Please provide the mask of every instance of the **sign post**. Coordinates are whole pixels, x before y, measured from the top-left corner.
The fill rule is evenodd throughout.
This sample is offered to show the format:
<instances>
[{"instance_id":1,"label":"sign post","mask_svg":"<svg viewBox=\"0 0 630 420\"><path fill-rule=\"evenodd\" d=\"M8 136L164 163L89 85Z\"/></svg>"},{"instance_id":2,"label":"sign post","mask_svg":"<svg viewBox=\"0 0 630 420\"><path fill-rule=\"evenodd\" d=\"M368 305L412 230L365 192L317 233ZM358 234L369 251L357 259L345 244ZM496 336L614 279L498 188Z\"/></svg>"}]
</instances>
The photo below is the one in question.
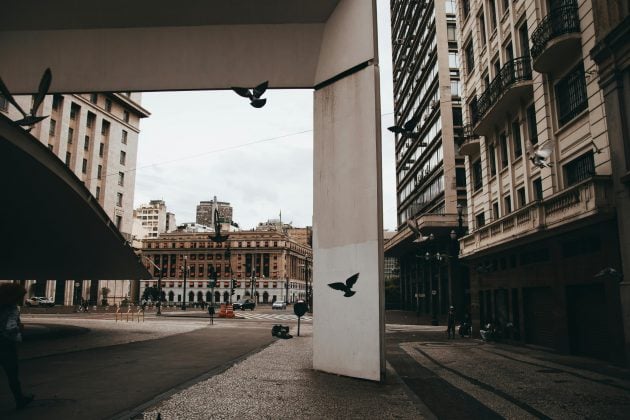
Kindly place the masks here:
<instances>
[{"instance_id":1,"label":"sign post","mask_svg":"<svg viewBox=\"0 0 630 420\"><path fill-rule=\"evenodd\" d=\"M300 335L300 322L301 318L306 312L308 308L308 306L304 300L298 300L294 305L294 312L298 318L298 334L297 332L298 338Z\"/></svg>"}]
</instances>

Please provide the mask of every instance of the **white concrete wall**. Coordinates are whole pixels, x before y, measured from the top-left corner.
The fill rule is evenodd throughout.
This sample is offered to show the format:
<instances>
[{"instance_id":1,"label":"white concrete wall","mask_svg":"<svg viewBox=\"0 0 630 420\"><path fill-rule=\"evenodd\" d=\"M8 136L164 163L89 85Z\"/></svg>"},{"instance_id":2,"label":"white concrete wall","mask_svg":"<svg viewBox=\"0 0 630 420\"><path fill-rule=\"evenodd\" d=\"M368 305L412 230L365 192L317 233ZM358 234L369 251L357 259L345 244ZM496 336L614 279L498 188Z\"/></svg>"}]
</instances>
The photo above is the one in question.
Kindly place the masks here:
<instances>
[{"instance_id":1,"label":"white concrete wall","mask_svg":"<svg viewBox=\"0 0 630 420\"><path fill-rule=\"evenodd\" d=\"M313 229L314 261L314 294L313 367L318 370L373 380L382 380L384 372L383 323L383 290L381 156L378 69L375 65L369 67L315 92L314 111L315 130L314 159L314 225ZM357 293L351 297L344 297L342 292L328 287L327 283L342 282L359 272L359 278L353 289Z\"/></svg>"}]
</instances>

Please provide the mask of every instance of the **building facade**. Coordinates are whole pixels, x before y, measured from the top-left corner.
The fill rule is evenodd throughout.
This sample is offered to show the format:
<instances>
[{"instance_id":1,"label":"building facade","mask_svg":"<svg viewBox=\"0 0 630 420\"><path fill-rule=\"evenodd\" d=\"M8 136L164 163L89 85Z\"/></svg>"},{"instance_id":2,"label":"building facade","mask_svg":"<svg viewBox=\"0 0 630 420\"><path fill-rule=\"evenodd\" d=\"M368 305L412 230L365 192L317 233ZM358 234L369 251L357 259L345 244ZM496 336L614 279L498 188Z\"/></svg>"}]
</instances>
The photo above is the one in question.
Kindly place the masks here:
<instances>
[{"instance_id":1,"label":"building facade","mask_svg":"<svg viewBox=\"0 0 630 420\"><path fill-rule=\"evenodd\" d=\"M458 15L465 128L460 153L466 156L468 220L469 233L460 240L461 257L470 268L473 329L491 322L508 339L580 355L597 357L620 363L623 359L619 280L608 274L611 268L620 268L619 244L612 184L611 150L602 91L598 83L597 66L589 54L595 45L593 4L591 0L537 0L533 1L463 0L459 2Z\"/></svg>"},{"instance_id":2,"label":"building facade","mask_svg":"<svg viewBox=\"0 0 630 420\"><path fill-rule=\"evenodd\" d=\"M225 243L214 243L208 234L200 233L176 232L163 234L158 238L150 238L143 241L142 254L157 266L165 269L161 284L167 304L174 305L181 305L185 297L186 305L213 302L227 302L253 296L258 303L271 303L277 300L284 300L291 302L306 298L307 282L312 263L312 248L296 241L283 232L273 231L242 231L230 233L229 238ZM141 295L146 287L158 287L159 270L147 261L147 267L154 276L154 280L141 282ZM214 270L217 274L217 282L215 288L211 289L209 276ZM230 294L231 288L230 279L235 279L234 295ZM186 282L184 287L184 267L186 267Z\"/></svg>"},{"instance_id":3,"label":"building facade","mask_svg":"<svg viewBox=\"0 0 630 420\"><path fill-rule=\"evenodd\" d=\"M440 0L423 2L400 0L391 0L391 11L395 122L398 127L415 118L419 123L408 133L396 135L395 157L396 163L398 233L385 244L385 256L398 258L400 265L399 295L401 308L432 316L435 322L447 313L450 305L454 305L460 314L465 311L469 301L466 271L456 263L456 239L465 229L458 214L458 208L466 209L466 176L463 156L459 155L458 148L462 138L462 110L456 16L456 2ZM420 229L421 235L415 234L408 223Z\"/></svg>"},{"instance_id":4,"label":"building facade","mask_svg":"<svg viewBox=\"0 0 630 420\"><path fill-rule=\"evenodd\" d=\"M233 210L229 202L223 202L217 201L216 195L212 201L201 201L197 207L196 214L196 223L208 226L213 227L215 222L214 217L214 207L218 209L219 218L222 225L222 229L225 229L233 223Z\"/></svg>"},{"instance_id":5,"label":"building facade","mask_svg":"<svg viewBox=\"0 0 630 420\"><path fill-rule=\"evenodd\" d=\"M162 200L152 200L147 204L143 204L134 210L133 229L132 234L133 238L137 241L148 238L156 238L162 233L170 232L176 229L175 215L167 211L166 203Z\"/></svg>"},{"instance_id":6,"label":"building facade","mask_svg":"<svg viewBox=\"0 0 630 420\"><path fill-rule=\"evenodd\" d=\"M131 241L136 167L140 119L148 117L150 113L140 106L141 93L94 93L90 94L47 95L40 109L40 114L50 116L34 126L30 133L37 138L62 160L86 186L125 238ZM102 287L110 287L109 283L100 285L98 280L39 280L27 280L29 293L36 296L54 296L56 304L73 304L82 297L96 302ZM0 102L0 111L15 120L22 116L3 98ZM23 109L30 109L32 96L17 96L16 100ZM119 281L118 288L123 295L129 293L129 281Z\"/></svg>"}]
</instances>

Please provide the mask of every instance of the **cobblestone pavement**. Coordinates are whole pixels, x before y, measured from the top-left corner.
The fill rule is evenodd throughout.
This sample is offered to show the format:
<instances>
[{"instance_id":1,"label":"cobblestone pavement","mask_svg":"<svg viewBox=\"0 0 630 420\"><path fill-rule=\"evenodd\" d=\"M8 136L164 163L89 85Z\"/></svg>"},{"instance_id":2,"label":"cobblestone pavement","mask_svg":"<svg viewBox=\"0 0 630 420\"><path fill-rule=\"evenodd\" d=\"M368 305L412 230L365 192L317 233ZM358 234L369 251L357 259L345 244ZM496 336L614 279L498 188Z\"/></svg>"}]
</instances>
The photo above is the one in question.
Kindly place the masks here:
<instances>
[{"instance_id":1,"label":"cobblestone pavement","mask_svg":"<svg viewBox=\"0 0 630 420\"><path fill-rule=\"evenodd\" d=\"M485 343L479 340L467 338L463 339L445 340L443 326L437 331L420 327L388 326L388 359L402 378L439 418L459 418L463 417L482 418L627 418L630 411L630 372L595 360L555 354L527 348L495 343Z\"/></svg>"},{"instance_id":2,"label":"cobblestone pavement","mask_svg":"<svg viewBox=\"0 0 630 420\"><path fill-rule=\"evenodd\" d=\"M386 384L381 384L318 372L312 369L312 329L310 325L304 327L303 336L288 340L280 340L258 353L250 357L221 374L199 383L146 410L141 418L156 419L159 412L162 419L267 419L290 418L323 419L395 419L422 419L427 412L420 403L411 398L402 384L396 380L396 374L390 374Z\"/></svg>"}]
</instances>

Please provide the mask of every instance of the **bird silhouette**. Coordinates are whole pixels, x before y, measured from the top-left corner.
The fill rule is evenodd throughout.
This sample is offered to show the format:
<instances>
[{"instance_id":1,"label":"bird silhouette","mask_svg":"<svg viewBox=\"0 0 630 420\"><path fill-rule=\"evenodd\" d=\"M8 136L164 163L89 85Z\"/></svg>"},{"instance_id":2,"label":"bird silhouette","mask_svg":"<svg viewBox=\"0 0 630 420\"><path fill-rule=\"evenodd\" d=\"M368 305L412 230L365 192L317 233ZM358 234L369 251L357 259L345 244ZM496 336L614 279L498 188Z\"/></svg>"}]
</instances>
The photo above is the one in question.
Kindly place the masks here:
<instances>
[{"instance_id":1,"label":"bird silhouette","mask_svg":"<svg viewBox=\"0 0 630 420\"><path fill-rule=\"evenodd\" d=\"M408 219L407 221L407 225L414 235L414 237L415 237L413 242L418 243L419 243L432 238L432 234L428 236L424 236L421 231L418 227L417 222L416 220Z\"/></svg>"},{"instance_id":2,"label":"bird silhouette","mask_svg":"<svg viewBox=\"0 0 630 420\"><path fill-rule=\"evenodd\" d=\"M416 126L420 120L420 116L415 116L405 122L402 126L393 125L395 126L388 127L388 130L396 134L401 134L404 136L412 136L418 133L413 133L413 130Z\"/></svg>"},{"instance_id":3,"label":"bird silhouette","mask_svg":"<svg viewBox=\"0 0 630 420\"><path fill-rule=\"evenodd\" d=\"M239 95L246 98L250 99L250 105L256 108L260 108L264 106L267 100L260 97L264 94L268 87L268 81L265 81L252 89L240 87L231 87L231 89Z\"/></svg>"},{"instance_id":4,"label":"bird silhouette","mask_svg":"<svg viewBox=\"0 0 630 420\"><path fill-rule=\"evenodd\" d=\"M344 297L349 297L353 296L356 292L351 290L353 285L357 282L359 276L359 272L349 277L345 282L345 284L341 282L337 282L328 284L332 289L339 290L344 292Z\"/></svg>"},{"instance_id":5,"label":"bird silhouette","mask_svg":"<svg viewBox=\"0 0 630 420\"><path fill-rule=\"evenodd\" d=\"M553 152L554 146L553 142L550 141L536 150L534 152L533 147L530 142L528 149L529 158L535 166L540 167L538 168L552 167L553 164L548 160Z\"/></svg>"},{"instance_id":6,"label":"bird silhouette","mask_svg":"<svg viewBox=\"0 0 630 420\"><path fill-rule=\"evenodd\" d=\"M34 124L38 123L49 116L38 116L36 115L50 87L52 80L52 74L50 68L47 68L44 73L40 81L37 94L34 96L30 114L25 112L15 100L10 92L1 78L0 79L0 94L6 98L22 115L23 118L13 122L21 126L28 126L27 132L33 128Z\"/></svg>"}]
</instances>

